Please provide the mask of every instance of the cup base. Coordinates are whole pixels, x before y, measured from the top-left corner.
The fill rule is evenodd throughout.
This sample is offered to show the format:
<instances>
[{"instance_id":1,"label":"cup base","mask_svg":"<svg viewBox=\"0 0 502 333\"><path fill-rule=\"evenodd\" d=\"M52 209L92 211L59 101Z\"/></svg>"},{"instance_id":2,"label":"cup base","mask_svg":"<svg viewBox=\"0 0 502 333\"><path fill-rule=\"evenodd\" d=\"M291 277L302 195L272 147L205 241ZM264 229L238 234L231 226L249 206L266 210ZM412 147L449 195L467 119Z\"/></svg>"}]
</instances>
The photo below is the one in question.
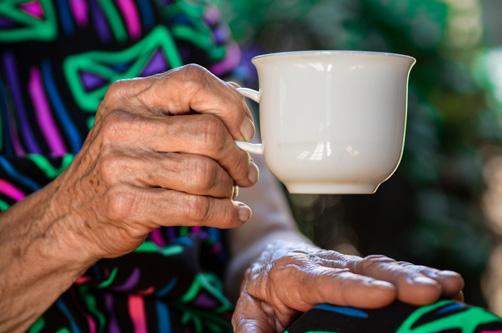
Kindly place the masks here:
<instances>
[{"instance_id":1,"label":"cup base","mask_svg":"<svg viewBox=\"0 0 502 333\"><path fill-rule=\"evenodd\" d=\"M290 193L318 194L374 194L378 188L379 184L375 185L375 184L347 183L291 183L286 185L286 187Z\"/></svg>"}]
</instances>

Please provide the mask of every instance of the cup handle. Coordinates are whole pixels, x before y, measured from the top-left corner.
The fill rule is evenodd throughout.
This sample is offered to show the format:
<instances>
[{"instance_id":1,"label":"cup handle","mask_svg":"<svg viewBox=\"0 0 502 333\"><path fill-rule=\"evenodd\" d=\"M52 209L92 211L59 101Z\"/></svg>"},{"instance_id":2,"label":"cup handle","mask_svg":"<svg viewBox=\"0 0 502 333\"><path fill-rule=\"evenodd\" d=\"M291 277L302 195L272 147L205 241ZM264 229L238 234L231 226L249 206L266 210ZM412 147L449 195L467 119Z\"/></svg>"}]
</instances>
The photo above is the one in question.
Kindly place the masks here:
<instances>
[{"instance_id":1,"label":"cup handle","mask_svg":"<svg viewBox=\"0 0 502 333\"><path fill-rule=\"evenodd\" d=\"M262 155L263 153L263 144L261 143L251 143L243 141L235 141L238 147L245 151L253 154L257 154ZM256 102L257 103L259 103L260 99L260 95L258 91L248 88L242 88L240 87L235 89L242 95Z\"/></svg>"}]
</instances>

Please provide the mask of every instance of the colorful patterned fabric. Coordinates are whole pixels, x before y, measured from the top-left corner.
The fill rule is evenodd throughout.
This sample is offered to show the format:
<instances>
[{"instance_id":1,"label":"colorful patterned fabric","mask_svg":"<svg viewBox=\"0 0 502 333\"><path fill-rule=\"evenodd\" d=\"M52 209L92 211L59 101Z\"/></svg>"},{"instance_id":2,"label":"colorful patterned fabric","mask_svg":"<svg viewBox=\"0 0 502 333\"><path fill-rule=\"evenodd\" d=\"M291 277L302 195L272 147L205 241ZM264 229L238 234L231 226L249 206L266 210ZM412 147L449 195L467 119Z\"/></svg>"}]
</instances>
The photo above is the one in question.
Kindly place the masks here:
<instances>
[{"instance_id":1,"label":"colorful patterned fabric","mask_svg":"<svg viewBox=\"0 0 502 333\"><path fill-rule=\"evenodd\" d=\"M284 333L359 333L368 332L423 333L502 333L502 320L497 316L481 308L450 300L442 300L434 304L418 307L397 302L383 309L367 310L323 304L319 305L313 309L301 315Z\"/></svg>"},{"instance_id":2,"label":"colorful patterned fabric","mask_svg":"<svg viewBox=\"0 0 502 333\"><path fill-rule=\"evenodd\" d=\"M228 75L240 61L240 49L230 41L227 27L219 23L219 12L205 1L133 0L1 0L0 8L0 210L5 211L13 204L52 181L71 163L93 123L95 112L110 83L119 79L151 75L192 62L198 63L220 76ZM29 332L90 332L149 331L224 332L230 330L229 320L233 306L222 293L221 274L227 260L223 236L218 229L175 227L155 230L135 252L118 259L100 261L79 279L31 328Z\"/></svg>"}]
</instances>

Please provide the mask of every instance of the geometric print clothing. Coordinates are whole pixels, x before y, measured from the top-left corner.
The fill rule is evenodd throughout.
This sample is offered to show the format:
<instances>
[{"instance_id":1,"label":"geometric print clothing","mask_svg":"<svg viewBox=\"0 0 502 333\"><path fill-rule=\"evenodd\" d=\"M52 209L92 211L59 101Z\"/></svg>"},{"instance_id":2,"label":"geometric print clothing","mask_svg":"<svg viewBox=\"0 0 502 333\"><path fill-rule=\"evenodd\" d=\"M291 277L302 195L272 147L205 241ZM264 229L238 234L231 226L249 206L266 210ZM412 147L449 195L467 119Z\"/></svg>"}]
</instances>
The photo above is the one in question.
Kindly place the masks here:
<instances>
[{"instance_id":1,"label":"geometric print clothing","mask_svg":"<svg viewBox=\"0 0 502 333\"><path fill-rule=\"evenodd\" d=\"M311 310L301 315L284 333L291 333L319 332L330 333L389 333L393 332L398 333L502 333L502 319L484 309L467 305L453 300L441 300L433 304L419 307L397 302L381 309L367 310L323 304L317 306Z\"/></svg>"},{"instance_id":2,"label":"geometric print clothing","mask_svg":"<svg viewBox=\"0 0 502 333\"><path fill-rule=\"evenodd\" d=\"M219 12L207 1L127 0L1 0L0 8L0 211L5 211L13 204L48 184L71 164L93 123L96 110L110 84L116 80L155 74L189 63L198 63L221 77L229 76L240 62L240 49L229 37L228 27L220 23ZM195 332L225 332L230 330L230 318L233 306L223 294L222 275L226 264L227 254L223 232L217 229L201 227L168 227L155 230L137 250L120 258L99 261L74 283L30 328L29 332L167 332L172 331Z\"/></svg>"}]
</instances>

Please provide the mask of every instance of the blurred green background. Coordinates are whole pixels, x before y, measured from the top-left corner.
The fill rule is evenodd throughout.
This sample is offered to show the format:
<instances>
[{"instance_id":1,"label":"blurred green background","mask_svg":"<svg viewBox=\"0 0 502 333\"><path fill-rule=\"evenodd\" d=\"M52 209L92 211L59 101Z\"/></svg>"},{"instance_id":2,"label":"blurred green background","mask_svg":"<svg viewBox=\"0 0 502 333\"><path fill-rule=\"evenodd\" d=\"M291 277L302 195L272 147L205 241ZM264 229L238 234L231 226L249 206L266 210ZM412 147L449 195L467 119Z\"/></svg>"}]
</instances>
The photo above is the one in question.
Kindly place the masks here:
<instances>
[{"instance_id":1,"label":"blurred green background","mask_svg":"<svg viewBox=\"0 0 502 333\"><path fill-rule=\"evenodd\" d=\"M257 87L256 74L248 59L256 54L279 51L311 49L341 49L387 51L408 54L418 59L410 77L407 137L403 159L397 173L372 196L321 196L291 195L290 200L301 229L319 245L349 253L367 254L380 253L402 260L458 271L466 278L466 302L485 306L502 315L502 204L502 131L501 127L502 105L502 51L496 48L502 44L502 1L454 0L257 0L219 0L218 4L230 26L233 35L242 46L244 57L237 74L249 85Z\"/></svg>"}]
</instances>

